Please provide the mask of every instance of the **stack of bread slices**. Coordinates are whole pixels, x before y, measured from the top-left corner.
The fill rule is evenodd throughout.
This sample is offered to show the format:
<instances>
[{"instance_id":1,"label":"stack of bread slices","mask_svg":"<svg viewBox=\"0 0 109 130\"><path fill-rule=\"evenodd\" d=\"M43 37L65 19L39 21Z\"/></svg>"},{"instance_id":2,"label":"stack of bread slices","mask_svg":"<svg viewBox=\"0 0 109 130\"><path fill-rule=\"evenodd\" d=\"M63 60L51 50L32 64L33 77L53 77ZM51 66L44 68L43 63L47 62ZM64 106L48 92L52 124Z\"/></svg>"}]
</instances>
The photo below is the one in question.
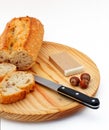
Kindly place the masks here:
<instances>
[{"instance_id":1,"label":"stack of bread slices","mask_svg":"<svg viewBox=\"0 0 109 130\"><path fill-rule=\"evenodd\" d=\"M7 104L13 103L20 100L25 98L27 94L33 91L34 91L35 83L33 74L29 71L28 70L33 66L37 59L38 53L40 49L42 44L44 31L43 26L39 20L35 18L26 16L26 17L13 18L10 22L8 22L4 30L4 31L0 37L0 103Z\"/></svg>"}]
</instances>

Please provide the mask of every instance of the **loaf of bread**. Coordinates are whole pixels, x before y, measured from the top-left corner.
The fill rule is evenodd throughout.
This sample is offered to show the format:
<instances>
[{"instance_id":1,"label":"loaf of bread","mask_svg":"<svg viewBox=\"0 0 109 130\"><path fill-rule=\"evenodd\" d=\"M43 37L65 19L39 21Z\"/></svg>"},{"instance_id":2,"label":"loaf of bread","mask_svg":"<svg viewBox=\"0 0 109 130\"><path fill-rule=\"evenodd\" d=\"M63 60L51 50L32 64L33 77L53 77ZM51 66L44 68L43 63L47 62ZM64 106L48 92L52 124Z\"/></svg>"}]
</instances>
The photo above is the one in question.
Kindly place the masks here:
<instances>
[{"instance_id":1,"label":"loaf of bread","mask_svg":"<svg viewBox=\"0 0 109 130\"><path fill-rule=\"evenodd\" d=\"M29 16L25 17L14 18L9 22L7 24L4 31L1 36L0 39L0 62L9 62L15 65L16 65L18 70L26 70L32 67L32 66L36 61L38 54L39 51L41 47L43 39L44 29L42 24L38 19L31 17L27 17Z\"/></svg>"},{"instance_id":2,"label":"loaf of bread","mask_svg":"<svg viewBox=\"0 0 109 130\"><path fill-rule=\"evenodd\" d=\"M1 82L3 78L9 73L16 71L16 66L12 64L8 63L0 63L0 80Z\"/></svg>"},{"instance_id":3,"label":"loaf of bread","mask_svg":"<svg viewBox=\"0 0 109 130\"><path fill-rule=\"evenodd\" d=\"M25 98L27 94L33 91L34 91L35 83L33 74L29 72L23 71L14 71L16 72L8 73L1 82L0 85L0 103L4 104L8 104L16 102Z\"/></svg>"}]
</instances>

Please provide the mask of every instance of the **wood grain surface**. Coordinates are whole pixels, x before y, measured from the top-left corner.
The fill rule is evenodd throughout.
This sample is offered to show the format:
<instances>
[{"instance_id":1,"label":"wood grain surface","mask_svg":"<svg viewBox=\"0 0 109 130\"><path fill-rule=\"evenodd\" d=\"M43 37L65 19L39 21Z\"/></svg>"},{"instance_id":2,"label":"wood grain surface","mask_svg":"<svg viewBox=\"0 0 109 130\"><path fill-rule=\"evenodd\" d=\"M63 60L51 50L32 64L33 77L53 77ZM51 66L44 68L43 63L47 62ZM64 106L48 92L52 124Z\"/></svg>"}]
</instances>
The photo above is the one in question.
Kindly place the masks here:
<instances>
[{"instance_id":1,"label":"wood grain surface","mask_svg":"<svg viewBox=\"0 0 109 130\"><path fill-rule=\"evenodd\" d=\"M32 67L31 71L35 72L38 75L55 82L58 83L62 84L69 87L84 93L90 96L94 96L96 93L98 89L100 80L100 76L99 71L96 65L88 56L73 48L64 45L51 42L43 42L43 44L37 59L37 63ZM0 116L4 118L13 120L17 121L21 121L36 122L52 120L62 118L66 116L71 115L73 116L74 113L79 111L83 108L85 108L84 106L74 101L59 94L40 85L36 84L36 86L35 91L27 95L27 97L23 100L12 104L6 105L0 104ZM77 59L83 66L84 64L84 72L88 72L91 76L91 81L88 88L86 89L82 89L79 87L75 87L71 86L69 82L70 76L69 77L65 77L49 60L49 56L58 52L62 52L64 51L68 53ZM75 75L80 77L80 74Z\"/></svg>"}]
</instances>

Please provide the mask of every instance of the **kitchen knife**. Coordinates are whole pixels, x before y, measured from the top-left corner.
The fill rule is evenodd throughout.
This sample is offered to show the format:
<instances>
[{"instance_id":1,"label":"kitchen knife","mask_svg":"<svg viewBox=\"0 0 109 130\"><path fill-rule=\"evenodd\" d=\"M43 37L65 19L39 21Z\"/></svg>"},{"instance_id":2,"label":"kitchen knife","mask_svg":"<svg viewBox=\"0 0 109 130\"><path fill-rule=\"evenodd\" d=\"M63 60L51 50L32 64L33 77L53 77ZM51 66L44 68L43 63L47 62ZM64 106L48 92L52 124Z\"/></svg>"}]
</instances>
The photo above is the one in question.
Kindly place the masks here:
<instances>
[{"instance_id":1,"label":"kitchen knife","mask_svg":"<svg viewBox=\"0 0 109 130\"><path fill-rule=\"evenodd\" d=\"M75 100L76 101L80 103L93 109L95 109L99 108L100 103L99 100L99 99L91 97L88 96L80 92L73 89L67 87L60 84L58 84L56 83L41 77L37 76L35 76L35 82L46 87L48 87L48 88L53 90L65 96Z\"/></svg>"}]
</instances>

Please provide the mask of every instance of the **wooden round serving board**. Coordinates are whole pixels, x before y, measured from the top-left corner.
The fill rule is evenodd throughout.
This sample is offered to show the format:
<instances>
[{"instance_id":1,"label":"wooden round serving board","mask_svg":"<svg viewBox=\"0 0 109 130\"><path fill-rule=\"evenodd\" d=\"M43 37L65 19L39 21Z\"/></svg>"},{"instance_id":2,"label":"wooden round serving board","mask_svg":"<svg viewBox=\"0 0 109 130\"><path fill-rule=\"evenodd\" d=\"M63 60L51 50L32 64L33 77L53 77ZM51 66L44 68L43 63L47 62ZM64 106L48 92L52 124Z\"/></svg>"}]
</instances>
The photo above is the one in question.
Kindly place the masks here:
<instances>
[{"instance_id":1,"label":"wooden round serving board","mask_svg":"<svg viewBox=\"0 0 109 130\"><path fill-rule=\"evenodd\" d=\"M36 73L36 74L45 78L64 85L72 88L82 92L90 96L94 96L99 86L100 78L99 70L98 69L94 62L88 57L84 54L77 50L64 45L50 42L43 42L43 44L38 56L37 63L32 67L32 71ZM49 120L58 119L70 114L70 115L84 108L84 106L78 103L59 94L40 85L37 85L35 91L27 95L27 97L23 100L12 104L6 105L0 104L0 116L4 118L19 121L25 121L34 122L45 121ZM84 67L84 72L88 72L91 76L91 81L88 88L83 90L79 87L75 87L71 86L69 82L70 76L69 77L65 77L53 64L49 62L49 56L53 54L55 54L59 52L63 52L63 51L68 53L76 58ZM80 77L80 74L76 75Z\"/></svg>"}]
</instances>

